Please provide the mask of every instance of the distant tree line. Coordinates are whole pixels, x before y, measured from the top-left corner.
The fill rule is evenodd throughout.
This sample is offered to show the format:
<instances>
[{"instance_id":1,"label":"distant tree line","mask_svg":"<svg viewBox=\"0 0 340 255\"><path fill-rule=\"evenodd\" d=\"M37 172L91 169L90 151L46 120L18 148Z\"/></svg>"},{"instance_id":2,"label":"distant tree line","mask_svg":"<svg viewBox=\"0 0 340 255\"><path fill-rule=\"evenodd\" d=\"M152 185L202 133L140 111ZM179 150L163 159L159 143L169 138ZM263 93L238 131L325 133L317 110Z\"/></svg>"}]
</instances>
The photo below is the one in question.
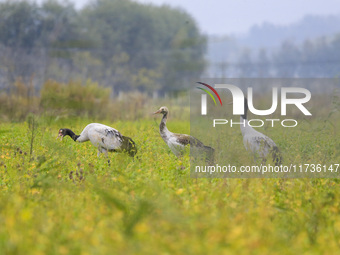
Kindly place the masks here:
<instances>
[{"instance_id":1,"label":"distant tree line","mask_svg":"<svg viewBox=\"0 0 340 255\"><path fill-rule=\"evenodd\" d=\"M7 88L20 77L24 82L33 80L34 86L39 88L48 78L63 82L71 80L79 80L85 82L90 79L102 85L111 87L114 92L120 91L137 90L149 92L170 90L190 86L190 82L201 74L205 66L204 55L206 44L206 38L200 32L193 18L184 11L166 6L156 6L137 3L131 0L95 0L80 10L75 9L72 4L51 0L38 4L28 1L12 1L0 2L0 88Z\"/></svg>"},{"instance_id":2,"label":"distant tree line","mask_svg":"<svg viewBox=\"0 0 340 255\"><path fill-rule=\"evenodd\" d=\"M284 78L288 77L305 78L323 77L327 78L340 77L340 33L329 37L322 37L312 40L306 40L302 43L295 43L291 41L284 41L278 49L267 49L263 48L258 50L249 48L239 49L237 57L232 61L225 60L213 64L210 70L211 74L216 76L233 77L256 77L260 78L265 77L273 77Z\"/></svg>"}]
</instances>

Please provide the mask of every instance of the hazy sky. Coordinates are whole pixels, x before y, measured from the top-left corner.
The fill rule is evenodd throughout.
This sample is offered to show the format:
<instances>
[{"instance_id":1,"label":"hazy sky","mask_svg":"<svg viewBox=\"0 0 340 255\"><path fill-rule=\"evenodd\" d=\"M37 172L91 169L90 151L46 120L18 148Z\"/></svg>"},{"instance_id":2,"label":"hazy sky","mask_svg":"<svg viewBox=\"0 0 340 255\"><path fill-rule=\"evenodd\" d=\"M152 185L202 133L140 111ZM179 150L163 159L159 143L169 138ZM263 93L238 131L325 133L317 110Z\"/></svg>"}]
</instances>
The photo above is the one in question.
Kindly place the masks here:
<instances>
[{"instance_id":1,"label":"hazy sky","mask_svg":"<svg viewBox=\"0 0 340 255\"><path fill-rule=\"evenodd\" d=\"M193 16L204 33L222 35L233 33L241 33L246 32L253 24L260 24L266 21L276 24L289 24L297 21L307 14L327 15L332 14L340 14L340 0L204 0L138 0L139 2L156 4L157 5L166 4L184 9ZM89 0L68 0L74 2L77 7L83 6Z\"/></svg>"}]
</instances>

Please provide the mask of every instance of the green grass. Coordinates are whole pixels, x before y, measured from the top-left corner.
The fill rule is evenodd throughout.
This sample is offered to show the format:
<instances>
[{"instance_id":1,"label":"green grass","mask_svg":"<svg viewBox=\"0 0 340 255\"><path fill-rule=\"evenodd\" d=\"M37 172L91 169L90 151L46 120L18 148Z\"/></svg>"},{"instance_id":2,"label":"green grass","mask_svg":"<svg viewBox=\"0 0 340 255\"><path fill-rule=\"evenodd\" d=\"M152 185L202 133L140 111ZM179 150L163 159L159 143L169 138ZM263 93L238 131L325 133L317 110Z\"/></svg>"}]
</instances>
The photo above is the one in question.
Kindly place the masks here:
<instances>
[{"instance_id":1,"label":"green grass","mask_svg":"<svg viewBox=\"0 0 340 255\"><path fill-rule=\"evenodd\" d=\"M118 129L125 135L132 137L138 146L138 159L133 160L125 154L110 154L111 167L103 156L98 159L96 149L89 143L77 144L67 137L62 141L56 140L59 128L69 127L78 134L90 120L49 119L40 119L33 147L32 160L29 156L30 142L28 123L0 123L0 254L262 254L337 254L340 248L340 192L338 179L220 179L190 178L189 157L178 160L165 145L158 132L159 119L130 122L102 122ZM291 145L287 137L279 141L285 155L292 158L300 154L302 158L308 146L301 145L295 150L289 149ZM172 120L167 124L170 130L180 133L189 133L189 122ZM318 156L319 151L314 148L307 152ZM240 131L235 141L241 141ZM339 145L335 145L337 154L340 150ZM277 136L272 130L271 137Z\"/></svg>"}]
</instances>

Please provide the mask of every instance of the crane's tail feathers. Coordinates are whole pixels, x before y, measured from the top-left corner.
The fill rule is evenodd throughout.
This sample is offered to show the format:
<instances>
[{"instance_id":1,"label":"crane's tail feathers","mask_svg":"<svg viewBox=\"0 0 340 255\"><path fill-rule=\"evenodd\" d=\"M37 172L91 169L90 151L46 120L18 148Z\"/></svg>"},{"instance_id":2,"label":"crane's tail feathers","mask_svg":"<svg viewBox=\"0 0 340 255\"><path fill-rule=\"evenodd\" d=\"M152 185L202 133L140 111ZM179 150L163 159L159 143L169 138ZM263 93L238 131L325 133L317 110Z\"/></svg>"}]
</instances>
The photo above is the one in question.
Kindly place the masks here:
<instances>
[{"instance_id":1,"label":"crane's tail feathers","mask_svg":"<svg viewBox=\"0 0 340 255\"><path fill-rule=\"evenodd\" d=\"M134 157L137 153L137 147L135 143L130 137L122 136L123 141L122 142L121 149L119 150L108 150L111 151L121 151L126 153L130 156L134 158Z\"/></svg>"},{"instance_id":2,"label":"crane's tail feathers","mask_svg":"<svg viewBox=\"0 0 340 255\"><path fill-rule=\"evenodd\" d=\"M134 141L130 138L129 143L128 150L128 154L132 157L134 158L137 153L137 147Z\"/></svg>"},{"instance_id":3,"label":"crane's tail feathers","mask_svg":"<svg viewBox=\"0 0 340 255\"><path fill-rule=\"evenodd\" d=\"M205 153L205 157L206 163L210 164L210 165L214 164L214 159L215 149L209 146L203 146L203 149Z\"/></svg>"},{"instance_id":4,"label":"crane's tail feathers","mask_svg":"<svg viewBox=\"0 0 340 255\"><path fill-rule=\"evenodd\" d=\"M278 148L276 147L274 147L272 151L273 162L275 163L275 166L280 166L282 163L282 156Z\"/></svg>"}]
</instances>

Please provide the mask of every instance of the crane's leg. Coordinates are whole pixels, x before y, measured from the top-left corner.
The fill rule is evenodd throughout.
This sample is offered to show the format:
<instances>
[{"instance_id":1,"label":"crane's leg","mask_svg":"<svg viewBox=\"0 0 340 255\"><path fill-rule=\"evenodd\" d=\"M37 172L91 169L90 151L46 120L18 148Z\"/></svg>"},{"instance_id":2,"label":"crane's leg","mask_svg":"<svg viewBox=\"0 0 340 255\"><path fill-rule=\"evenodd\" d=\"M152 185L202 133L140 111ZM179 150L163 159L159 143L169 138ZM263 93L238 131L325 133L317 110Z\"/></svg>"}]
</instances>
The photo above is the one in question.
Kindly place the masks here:
<instances>
[{"instance_id":1,"label":"crane's leg","mask_svg":"<svg viewBox=\"0 0 340 255\"><path fill-rule=\"evenodd\" d=\"M97 156L99 157L101 153L104 153L105 156L108 161L109 166L110 164L110 159L108 159L108 150L106 150L106 149L102 147L98 147L98 151Z\"/></svg>"},{"instance_id":2,"label":"crane's leg","mask_svg":"<svg viewBox=\"0 0 340 255\"><path fill-rule=\"evenodd\" d=\"M102 152L103 152L105 156L108 161L108 165L110 165L110 159L108 159L108 151L106 149L102 148Z\"/></svg>"}]
</instances>

